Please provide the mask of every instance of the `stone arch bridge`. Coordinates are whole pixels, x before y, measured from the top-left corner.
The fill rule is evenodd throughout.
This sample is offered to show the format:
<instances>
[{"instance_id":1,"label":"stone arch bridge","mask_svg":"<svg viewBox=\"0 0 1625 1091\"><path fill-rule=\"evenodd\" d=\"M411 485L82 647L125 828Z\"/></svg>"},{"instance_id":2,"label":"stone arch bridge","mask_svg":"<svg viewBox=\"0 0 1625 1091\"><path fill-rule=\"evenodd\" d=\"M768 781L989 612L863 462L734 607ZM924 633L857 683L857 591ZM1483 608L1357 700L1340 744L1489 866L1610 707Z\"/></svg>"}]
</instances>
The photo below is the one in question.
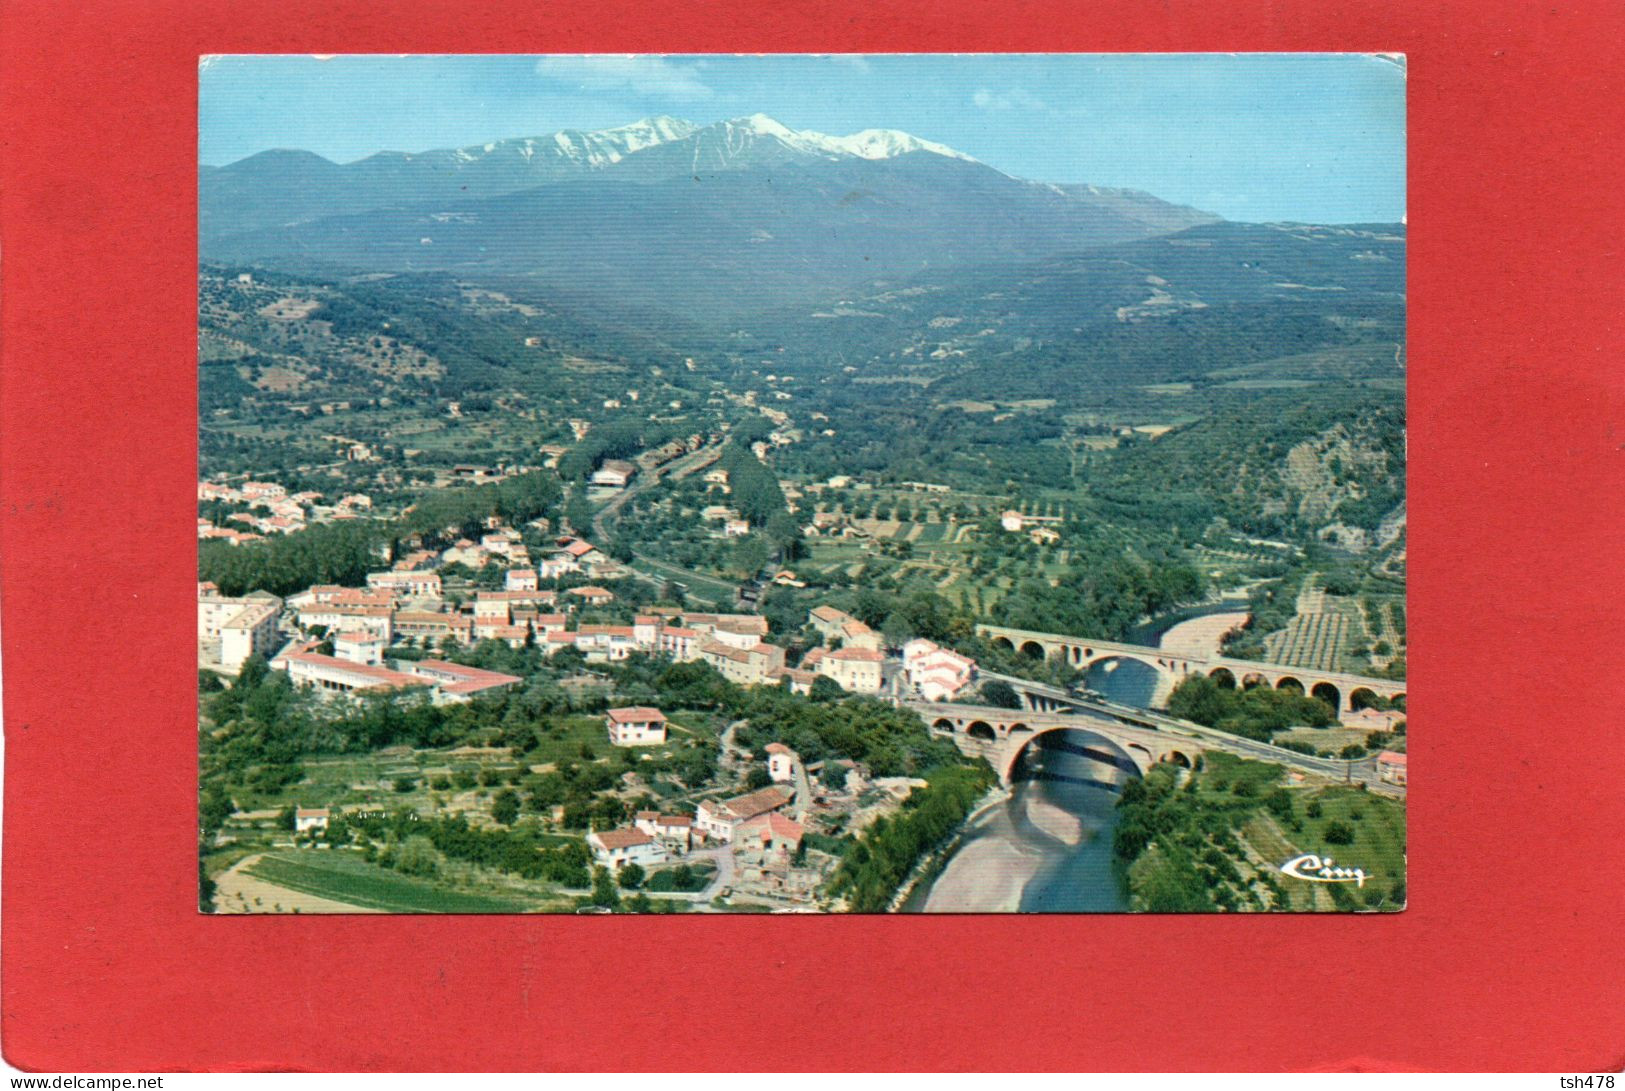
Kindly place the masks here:
<instances>
[{"instance_id":1,"label":"stone arch bridge","mask_svg":"<svg viewBox=\"0 0 1625 1091\"><path fill-rule=\"evenodd\" d=\"M1260 685L1276 689L1293 688L1326 701L1339 713L1358 711L1366 697L1404 700L1406 682L1300 667L1233 659L1221 656L1191 656L1164 649L997 626L976 625L977 632L992 643L1020 653L1046 659L1061 658L1075 669L1084 670L1097 663L1126 660L1142 663L1157 672L1158 683L1152 706L1163 707L1176 684L1196 672L1245 689Z\"/></svg>"},{"instance_id":2,"label":"stone arch bridge","mask_svg":"<svg viewBox=\"0 0 1625 1091\"><path fill-rule=\"evenodd\" d=\"M1027 710L1016 710L984 706L911 702L906 706L917 712L935 735L951 737L963 754L985 758L998 774L1002 783L1008 785L1022 750L1040 736L1067 729L1085 731L1101 737L1123 753L1141 776L1160 761L1192 767L1201 754L1218 747L1212 740L1129 724L1103 715L1081 712L1065 715ZM1119 761L1118 755L1102 753L1096 756L1108 761Z\"/></svg>"}]
</instances>

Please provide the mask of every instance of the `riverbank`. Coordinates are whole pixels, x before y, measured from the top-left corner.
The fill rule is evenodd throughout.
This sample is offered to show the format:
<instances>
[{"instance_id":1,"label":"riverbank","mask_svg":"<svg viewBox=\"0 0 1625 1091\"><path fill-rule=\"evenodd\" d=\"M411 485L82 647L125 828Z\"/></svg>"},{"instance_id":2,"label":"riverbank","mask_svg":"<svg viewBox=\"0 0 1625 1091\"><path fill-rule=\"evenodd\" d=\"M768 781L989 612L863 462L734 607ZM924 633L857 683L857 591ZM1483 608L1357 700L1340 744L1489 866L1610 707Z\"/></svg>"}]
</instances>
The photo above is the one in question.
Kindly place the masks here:
<instances>
[{"instance_id":1,"label":"riverbank","mask_svg":"<svg viewBox=\"0 0 1625 1091\"><path fill-rule=\"evenodd\" d=\"M1230 632L1243 626L1250 615L1245 610L1214 613L1181 621L1168 628L1162 635L1158 647L1177 654L1201 657L1217 656L1221 654L1223 638Z\"/></svg>"}]
</instances>

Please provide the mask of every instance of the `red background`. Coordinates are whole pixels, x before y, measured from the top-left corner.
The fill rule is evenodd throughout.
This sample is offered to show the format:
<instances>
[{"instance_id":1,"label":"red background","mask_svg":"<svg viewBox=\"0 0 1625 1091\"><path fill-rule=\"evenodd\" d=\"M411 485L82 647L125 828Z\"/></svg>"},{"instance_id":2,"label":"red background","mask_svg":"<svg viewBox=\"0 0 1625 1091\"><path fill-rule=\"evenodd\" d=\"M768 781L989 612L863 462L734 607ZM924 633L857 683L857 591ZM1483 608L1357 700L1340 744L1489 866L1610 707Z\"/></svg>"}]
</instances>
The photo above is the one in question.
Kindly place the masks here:
<instances>
[{"instance_id":1,"label":"red background","mask_svg":"<svg viewBox=\"0 0 1625 1091\"><path fill-rule=\"evenodd\" d=\"M764 5L628 0L551 7L525 2L219 2L10 0L0 18L4 87L0 416L6 737L3 1022L5 1056L16 1066L51 1070L712 1068L1593 1069L1625 1065L1621 665L1614 618L1624 604L1618 538L1622 472L1619 239L1625 211L1619 166L1620 24L1614 4L1159 1L1124 5L833 2L774 12ZM1410 58L1411 664L1416 721L1409 911L1396 917L1068 918L207 918L194 913L195 118L197 54L208 52L438 52L655 51L1403 50Z\"/></svg>"}]
</instances>

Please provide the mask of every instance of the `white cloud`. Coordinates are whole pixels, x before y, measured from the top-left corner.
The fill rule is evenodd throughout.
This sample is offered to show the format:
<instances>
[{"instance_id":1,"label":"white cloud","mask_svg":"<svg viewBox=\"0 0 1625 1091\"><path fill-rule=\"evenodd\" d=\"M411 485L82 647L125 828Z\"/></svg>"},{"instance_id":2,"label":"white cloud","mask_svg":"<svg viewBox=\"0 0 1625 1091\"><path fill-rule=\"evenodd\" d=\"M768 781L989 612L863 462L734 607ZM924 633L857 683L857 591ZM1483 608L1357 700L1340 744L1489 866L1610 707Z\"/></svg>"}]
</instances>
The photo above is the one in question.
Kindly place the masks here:
<instances>
[{"instance_id":1,"label":"white cloud","mask_svg":"<svg viewBox=\"0 0 1625 1091\"><path fill-rule=\"evenodd\" d=\"M700 79L697 65L675 63L663 57L650 55L545 56L536 63L536 72L544 78L588 90L628 89L638 93L681 99L695 99L709 97L713 91Z\"/></svg>"},{"instance_id":2,"label":"white cloud","mask_svg":"<svg viewBox=\"0 0 1625 1091\"><path fill-rule=\"evenodd\" d=\"M987 110L1010 110L1015 109L1040 111L1047 110L1048 106L1043 100L1020 88L1014 88L996 92L986 88L980 88L972 96L972 103L979 108Z\"/></svg>"}]
</instances>

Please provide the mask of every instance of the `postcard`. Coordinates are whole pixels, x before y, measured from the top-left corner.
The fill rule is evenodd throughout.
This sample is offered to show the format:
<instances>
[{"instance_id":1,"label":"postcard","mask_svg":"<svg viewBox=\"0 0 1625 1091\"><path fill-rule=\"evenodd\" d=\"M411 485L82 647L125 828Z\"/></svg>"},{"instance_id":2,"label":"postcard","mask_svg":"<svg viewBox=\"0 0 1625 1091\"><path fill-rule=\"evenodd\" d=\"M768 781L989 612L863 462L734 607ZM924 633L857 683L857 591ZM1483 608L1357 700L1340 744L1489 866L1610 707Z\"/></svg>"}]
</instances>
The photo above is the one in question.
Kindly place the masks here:
<instances>
[{"instance_id":1,"label":"postcard","mask_svg":"<svg viewBox=\"0 0 1625 1091\"><path fill-rule=\"evenodd\" d=\"M199 71L197 604L200 910L207 913L1388 913L1406 907L1406 130L1404 57L1362 54L207 56Z\"/></svg>"}]
</instances>

